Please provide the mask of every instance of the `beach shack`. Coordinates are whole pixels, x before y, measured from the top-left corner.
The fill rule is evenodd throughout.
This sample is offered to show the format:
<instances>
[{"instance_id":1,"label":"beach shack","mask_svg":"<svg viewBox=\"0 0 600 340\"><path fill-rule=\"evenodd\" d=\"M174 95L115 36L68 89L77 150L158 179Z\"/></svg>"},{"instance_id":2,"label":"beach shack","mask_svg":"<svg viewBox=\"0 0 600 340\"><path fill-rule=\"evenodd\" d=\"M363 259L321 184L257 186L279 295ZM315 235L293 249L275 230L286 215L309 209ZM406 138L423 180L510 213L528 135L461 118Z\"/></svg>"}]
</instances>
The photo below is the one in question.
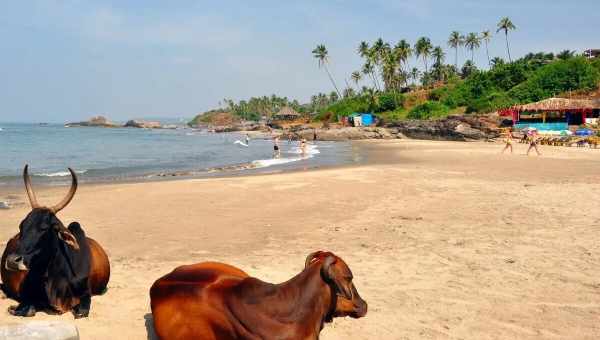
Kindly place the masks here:
<instances>
[{"instance_id":1,"label":"beach shack","mask_svg":"<svg viewBox=\"0 0 600 340\"><path fill-rule=\"evenodd\" d=\"M286 107L281 108L279 112L272 116L272 120L281 121L294 121L299 119L302 118L302 115L289 106L284 106Z\"/></svg>"},{"instance_id":2,"label":"beach shack","mask_svg":"<svg viewBox=\"0 0 600 340\"><path fill-rule=\"evenodd\" d=\"M352 125L353 126L370 126L374 124L374 117L372 113L359 113L355 112L348 116L348 123Z\"/></svg>"},{"instance_id":3,"label":"beach shack","mask_svg":"<svg viewBox=\"0 0 600 340\"><path fill-rule=\"evenodd\" d=\"M498 111L501 116L511 117L514 129L536 128L540 133L554 134L564 131L576 131L581 125L588 124L597 124L600 110L600 102L592 100L557 98L550 98L538 102L515 106Z\"/></svg>"}]
</instances>

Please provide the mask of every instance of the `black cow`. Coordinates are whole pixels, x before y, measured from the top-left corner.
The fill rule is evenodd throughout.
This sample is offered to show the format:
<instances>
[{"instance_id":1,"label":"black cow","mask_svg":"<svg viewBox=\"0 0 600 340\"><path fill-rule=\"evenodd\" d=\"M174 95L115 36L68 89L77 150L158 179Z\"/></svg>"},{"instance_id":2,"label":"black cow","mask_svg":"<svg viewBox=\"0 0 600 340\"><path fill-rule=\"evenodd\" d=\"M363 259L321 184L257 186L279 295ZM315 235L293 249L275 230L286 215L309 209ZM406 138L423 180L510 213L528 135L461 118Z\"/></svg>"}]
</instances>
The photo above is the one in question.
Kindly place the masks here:
<instances>
[{"instance_id":1,"label":"black cow","mask_svg":"<svg viewBox=\"0 0 600 340\"><path fill-rule=\"evenodd\" d=\"M49 309L59 313L72 311L76 318L88 316L91 303L91 295L105 290L110 274L110 266L105 252L94 240L87 238L79 223L71 223L67 229L55 215L70 203L77 189L77 176L71 168L72 183L69 193L59 204L49 208L40 206L34 194L26 165L23 173L26 189L32 210L19 226L20 233L8 242L2 261L2 277L6 293L19 301L18 306L9 308L10 314L18 316L34 316L37 309Z\"/></svg>"}]
</instances>

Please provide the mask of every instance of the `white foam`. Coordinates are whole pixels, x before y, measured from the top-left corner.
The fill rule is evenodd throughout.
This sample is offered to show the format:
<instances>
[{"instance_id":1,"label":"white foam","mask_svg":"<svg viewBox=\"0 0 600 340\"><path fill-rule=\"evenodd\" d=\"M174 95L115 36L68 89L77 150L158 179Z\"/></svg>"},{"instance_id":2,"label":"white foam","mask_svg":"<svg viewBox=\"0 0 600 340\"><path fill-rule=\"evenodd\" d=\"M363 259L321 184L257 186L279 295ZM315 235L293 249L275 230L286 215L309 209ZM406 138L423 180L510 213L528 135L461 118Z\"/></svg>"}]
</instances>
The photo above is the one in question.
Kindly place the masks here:
<instances>
[{"instance_id":1,"label":"white foam","mask_svg":"<svg viewBox=\"0 0 600 340\"><path fill-rule=\"evenodd\" d=\"M35 174L36 176L45 177L63 177L70 176L70 172L66 171L62 171L58 172L50 173L45 173ZM79 170L74 172L77 174L83 174L87 172L87 170Z\"/></svg>"},{"instance_id":2,"label":"white foam","mask_svg":"<svg viewBox=\"0 0 600 340\"><path fill-rule=\"evenodd\" d=\"M312 156L320 153L319 149L318 151L318 146L314 144L306 144L306 150L305 155L310 156ZM296 154L302 154L302 151L300 147L298 146L291 149L290 149L289 153Z\"/></svg>"},{"instance_id":3,"label":"white foam","mask_svg":"<svg viewBox=\"0 0 600 340\"><path fill-rule=\"evenodd\" d=\"M279 158L260 160L256 160L252 162L253 167L256 168L262 168L277 165L285 164L302 160L304 158L297 157L295 158Z\"/></svg>"},{"instance_id":4,"label":"white foam","mask_svg":"<svg viewBox=\"0 0 600 340\"><path fill-rule=\"evenodd\" d=\"M236 144L243 146L248 147L248 144L245 143L239 140L237 140L233 143Z\"/></svg>"},{"instance_id":5,"label":"white foam","mask_svg":"<svg viewBox=\"0 0 600 340\"><path fill-rule=\"evenodd\" d=\"M316 145L310 144L306 144L306 152L304 156L296 157L277 158L262 160L256 160L251 163L256 168L262 168L276 165L280 165L299 161L311 158L320 153ZM298 147L294 147L286 153L291 154L297 154L302 155L302 150Z\"/></svg>"}]
</instances>

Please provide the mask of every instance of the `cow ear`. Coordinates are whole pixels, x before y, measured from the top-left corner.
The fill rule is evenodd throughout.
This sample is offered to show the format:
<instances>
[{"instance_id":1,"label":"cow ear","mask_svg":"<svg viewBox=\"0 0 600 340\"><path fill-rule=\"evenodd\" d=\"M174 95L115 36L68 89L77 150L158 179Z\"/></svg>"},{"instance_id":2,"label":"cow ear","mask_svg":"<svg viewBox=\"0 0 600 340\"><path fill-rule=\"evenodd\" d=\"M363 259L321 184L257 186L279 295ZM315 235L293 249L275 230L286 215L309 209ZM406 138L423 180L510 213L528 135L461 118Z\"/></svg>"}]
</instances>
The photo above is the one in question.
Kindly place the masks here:
<instances>
[{"instance_id":1,"label":"cow ear","mask_svg":"<svg viewBox=\"0 0 600 340\"><path fill-rule=\"evenodd\" d=\"M343 281L342 283L342 278L339 278L335 271L333 266L336 261L335 256L329 255L331 256L326 257L323 262L322 269L322 275L326 280L326 281L334 284L336 289L338 293L341 293L344 297L348 299L352 299L352 293L349 289Z\"/></svg>"},{"instance_id":2,"label":"cow ear","mask_svg":"<svg viewBox=\"0 0 600 340\"><path fill-rule=\"evenodd\" d=\"M62 230L61 229L58 233L59 238L63 241L68 245L72 247L73 249L78 250L80 249L79 245L76 239L72 233L66 229Z\"/></svg>"}]
</instances>

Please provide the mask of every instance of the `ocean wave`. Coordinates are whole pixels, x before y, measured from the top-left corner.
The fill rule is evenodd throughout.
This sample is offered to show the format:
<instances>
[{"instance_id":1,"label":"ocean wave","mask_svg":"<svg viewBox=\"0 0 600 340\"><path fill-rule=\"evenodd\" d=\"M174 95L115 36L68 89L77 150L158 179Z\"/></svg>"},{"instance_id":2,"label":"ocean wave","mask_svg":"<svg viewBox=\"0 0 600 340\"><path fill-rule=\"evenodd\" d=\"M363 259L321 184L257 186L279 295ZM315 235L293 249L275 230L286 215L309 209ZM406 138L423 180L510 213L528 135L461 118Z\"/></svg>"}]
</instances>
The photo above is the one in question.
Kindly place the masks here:
<instances>
[{"instance_id":1,"label":"ocean wave","mask_svg":"<svg viewBox=\"0 0 600 340\"><path fill-rule=\"evenodd\" d=\"M44 173L34 174L34 176L45 177L63 177L70 176L70 172L66 171L58 171L60 172L48 173ZM84 174L88 171L86 170L76 170L75 173L78 174Z\"/></svg>"},{"instance_id":2,"label":"ocean wave","mask_svg":"<svg viewBox=\"0 0 600 340\"><path fill-rule=\"evenodd\" d=\"M306 151L303 156L297 157L289 157L268 159L260 160L256 160L251 163L255 168L263 168L276 165L280 165L299 161L311 158L320 153L316 145L307 144ZM286 153L290 154L302 154L300 147L294 147Z\"/></svg>"}]
</instances>

